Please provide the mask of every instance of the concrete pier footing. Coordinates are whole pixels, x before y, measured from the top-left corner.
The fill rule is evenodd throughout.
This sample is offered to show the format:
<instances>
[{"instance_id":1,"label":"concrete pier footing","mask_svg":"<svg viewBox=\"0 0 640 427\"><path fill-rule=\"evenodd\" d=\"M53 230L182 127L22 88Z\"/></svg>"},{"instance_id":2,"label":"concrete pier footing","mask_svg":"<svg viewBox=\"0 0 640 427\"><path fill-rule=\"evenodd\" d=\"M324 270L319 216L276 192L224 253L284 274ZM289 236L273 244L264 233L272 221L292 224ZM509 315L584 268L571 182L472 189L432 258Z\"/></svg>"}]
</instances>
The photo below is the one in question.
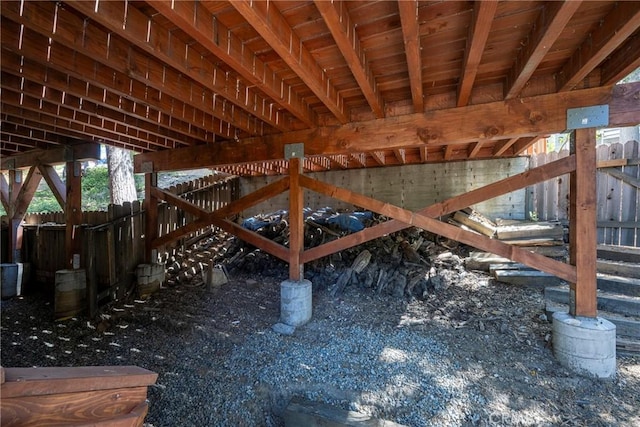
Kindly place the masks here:
<instances>
[{"instance_id":1,"label":"concrete pier footing","mask_svg":"<svg viewBox=\"0 0 640 427\"><path fill-rule=\"evenodd\" d=\"M616 326L608 320L600 318L574 317L565 312L555 312L553 316L553 348L555 357L564 366L577 372L601 378L609 378L615 376L616 370Z\"/></svg>"},{"instance_id":2,"label":"concrete pier footing","mask_svg":"<svg viewBox=\"0 0 640 427\"><path fill-rule=\"evenodd\" d=\"M280 322L292 326L297 327L306 323L311 319L312 313L312 283L308 280L304 279L300 281L288 280L281 282L281 313Z\"/></svg>"}]
</instances>

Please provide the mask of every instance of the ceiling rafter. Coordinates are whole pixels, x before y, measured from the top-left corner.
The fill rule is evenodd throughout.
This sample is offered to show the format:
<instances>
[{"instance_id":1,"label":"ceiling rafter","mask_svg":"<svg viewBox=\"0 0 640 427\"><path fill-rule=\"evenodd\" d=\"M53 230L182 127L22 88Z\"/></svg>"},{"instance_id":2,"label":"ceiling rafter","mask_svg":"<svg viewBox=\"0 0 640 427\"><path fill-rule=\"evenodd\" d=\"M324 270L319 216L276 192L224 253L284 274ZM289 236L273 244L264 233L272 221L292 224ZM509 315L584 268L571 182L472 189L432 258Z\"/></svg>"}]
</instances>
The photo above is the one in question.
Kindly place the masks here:
<instances>
[{"instance_id":1,"label":"ceiling rafter","mask_svg":"<svg viewBox=\"0 0 640 427\"><path fill-rule=\"evenodd\" d=\"M467 151L467 156L470 160L471 159L478 157L479 152L488 140L478 140L480 141L472 142L470 145Z\"/></svg>"},{"instance_id":2,"label":"ceiling rafter","mask_svg":"<svg viewBox=\"0 0 640 427\"><path fill-rule=\"evenodd\" d=\"M4 71L0 74L2 81L0 85L3 89L3 102L6 95L10 93L14 99L19 98L17 102L21 105L29 100L33 108L44 109L43 104L48 103L50 112L62 115L65 110L68 117L72 117L80 122L84 118L86 123L113 129L125 129L134 133L140 132L158 138L163 138L167 137L175 141L174 147L197 144L198 140L193 138L189 138L169 130L162 129L159 125L147 122L114 110L108 110L85 98L79 97L56 89L41 82L34 82ZM23 86L22 92L18 93L13 88Z\"/></svg>"},{"instance_id":3,"label":"ceiling rafter","mask_svg":"<svg viewBox=\"0 0 640 427\"><path fill-rule=\"evenodd\" d=\"M615 84L627 76L636 69L640 67L640 55L636 55L640 50L640 32L638 32L628 40L613 54L602 64L601 80L601 84L606 85Z\"/></svg>"},{"instance_id":4,"label":"ceiling rafter","mask_svg":"<svg viewBox=\"0 0 640 427\"><path fill-rule=\"evenodd\" d=\"M369 153L374 160L381 166L384 166L386 163L386 159L385 155L383 151L376 150Z\"/></svg>"},{"instance_id":5,"label":"ceiling rafter","mask_svg":"<svg viewBox=\"0 0 640 427\"><path fill-rule=\"evenodd\" d=\"M65 145L69 143L69 138L59 134L54 134L46 130L30 128L19 124L7 122L4 118L0 124L0 134L21 138L32 141L36 143L44 143L54 145Z\"/></svg>"},{"instance_id":6,"label":"ceiling rafter","mask_svg":"<svg viewBox=\"0 0 640 427\"><path fill-rule=\"evenodd\" d=\"M385 116L384 109L384 102L376 84L374 76L366 57L366 54L361 47L359 37L356 31L356 27L353 23L344 1L337 1L315 0L315 4L323 18L344 58L374 114L377 118L382 118Z\"/></svg>"},{"instance_id":7,"label":"ceiling rafter","mask_svg":"<svg viewBox=\"0 0 640 427\"><path fill-rule=\"evenodd\" d=\"M70 76L47 64L41 64L3 50L1 57L5 72L10 80L21 79L61 93L61 98L65 99L69 96L89 102L86 106L93 105L96 111L108 118L125 123L130 123L133 119L137 126L141 126L146 129L159 131L163 128L162 132L177 139L183 139L185 143L192 144L201 141L216 142L215 133L206 131L204 127L197 127L190 123L174 118L147 105L141 108L139 104L105 89L97 87L76 77ZM209 124L223 128L224 123L218 120ZM225 134L220 129L219 134Z\"/></svg>"},{"instance_id":8,"label":"ceiling rafter","mask_svg":"<svg viewBox=\"0 0 640 427\"><path fill-rule=\"evenodd\" d=\"M234 71L248 81L255 85L276 102L280 107L285 109L308 126L315 125L316 118L306 102L298 93L267 65L236 36L209 12L202 3L191 1L155 1L151 3L155 9L196 40L204 47L232 67Z\"/></svg>"},{"instance_id":9,"label":"ceiling rafter","mask_svg":"<svg viewBox=\"0 0 640 427\"><path fill-rule=\"evenodd\" d=\"M39 28L38 33L28 27L24 30L22 40L19 36L20 32L18 24L24 24L29 19L45 20L49 18L44 8L38 8L36 12L27 12L33 9L32 3L26 3L25 15L20 16L10 9L3 11L5 16L16 22L3 21L2 29L3 43L13 45L32 60L85 81L90 75L92 85L125 98L117 101L123 108L140 98L146 105L157 109L169 117L178 116L177 112L182 111L182 119L199 128L210 130L216 130L219 135L226 138L233 136L235 127L222 124L221 120L210 112L224 118L226 123L241 124L243 129L250 134L262 133L260 128L248 114L237 112L235 121L223 103L216 101L214 95L204 96L193 96L193 91L181 89L166 82L180 79L178 75L172 76L160 65L153 67L153 61L147 61L143 64L136 65L137 72L132 72L131 60L119 52L127 49L128 44L120 43L114 38L109 38L107 34L97 34L88 23L82 36L71 39L62 36L63 32L53 33L51 29ZM76 50L73 61L69 61L64 52L71 44ZM156 82L151 76L163 76L164 81ZM149 86L165 96L155 95ZM88 34L92 35L90 44L86 39ZM196 121L194 117L200 117L200 122ZM101 92L96 96L105 97Z\"/></svg>"},{"instance_id":10,"label":"ceiling rafter","mask_svg":"<svg viewBox=\"0 0 640 427\"><path fill-rule=\"evenodd\" d=\"M512 67L507 76L505 87L505 100L515 97L519 94L560 35L582 2L581 0L560 2L548 2L542 9L524 46L520 51Z\"/></svg>"},{"instance_id":11,"label":"ceiling rafter","mask_svg":"<svg viewBox=\"0 0 640 427\"><path fill-rule=\"evenodd\" d=\"M499 141L498 140L495 144L492 153L494 157L498 157L501 156L509 150L520 138L516 137L508 139Z\"/></svg>"},{"instance_id":12,"label":"ceiling rafter","mask_svg":"<svg viewBox=\"0 0 640 427\"><path fill-rule=\"evenodd\" d=\"M401 164L405 164L406 162L406 150L402 148L398 148L393 150L394 154L396 158Z\"/></svg>"},{"instance_id":13,"label":"ceiling rafter","mask_svg":"<svg viewBox=\"0 0 640 427\"><path fill-rule=\"evenodd\" d=\"M65 4L88 16L122 39L151 55L147 58L158 58L181 74L200 86L204 90L211 92L209 98L216 99L221 96L235 107L227 107L227 117L219 118L233 121L234 117L229 114L243 115L242 122L251 122L250 115L282 131L292 128L280 116L277 110L270 107L270 103L242 83L238 78L231 75L214 63L201 55L187 43L183 42L131 5L123 7L119 2L104 1L97 3L98 11L93 2L71 0ZM164 75L171 70L163 69L160 75ZM175 82L167 82L166 90ZM112 55L108 61L115 60Z\"/></svg>"},{"instance_id":14,"label":"ceiling rafter","mask_svg":"<svg viewBox=\"0 0 640 427\"><path fill-rule=\"evenodd\" d=\"M544 135L539 135L537 136L520 138L513 146L513 155L517 155L522 154L526 150L537 142L541 138L547 137Z\"/></svg>"},{"instance_id":15,"label":"ceiling rafter","mask_svg":"<svg viewBox=\"0 0 640 427\"><path fill-rule=\"evenodd\" d=\"M466 106L469 102L474 83L486 44L494 17L497 10L498 3L496 0L474 1L474 11L472 21L469 32L464 58L462 73L458 87L457 106L459 107Z\"/></svg>"},{"instance_id":16,"label":"ceiling rafter","mask_svg":"<svg viewBox=\"0 0 640 427\"><path fill-rule=\"evenodd\" d=\"M344 100L325 72L318 64L301 40L272 2L261 0L238 0L229 2L262 37L332 113L341 123L348 123L349 115L345 109Z\"/></svg>"},{"instance_id":17,"label":"ceiling rafter","mask_svg":"<svg viewBox=\"0 0 640 427\"><path fill-rule=\"evenodd\" d=\"M28 117L27 111L31 112L34 120L49 123L59 123L64 127L68 127L96 136L116 141L125 136L129 143L135 146L137 141L140 147L154 146L164 148L177 148L180 144L163 136L158 136L102 118L98 116L64 106L48 101L13 91L4 85L3 78L2 89L2 110L9 112L11 107L22 109L19 115Z\"/></svg>"},{"instance_id":18,"label":"ceiling rafter","mask_svg":"<svg viewBox=\"0 0 640 427\"><path fill-rule=\"evenodd\" d=\"M11 112L17 115L6 114L8 110L3 109L2 120L3 124L10 124L18 128L22 127L27 131L41 131L46 132L51 135L55 135L54 140L49 142L55 145L59 145L56 142L58 136L61 138L60 141L68 140L66 143L72 143L87 142L87 135L68 129L61 128L40 122L33 121L25 118L24 116L20 116L21 110L20 108L11 107L7 105L6 108L11 110ZM96 141L100 143L105 141Z\"/></svg>"},{"instance_id":19,"label":"ceiling rafter","mask_svg":"<svg viewBox=\"0 0 640 427\"><path fill-rule=\"evenodd\" d=\"M571 90L577 85L640 27L640 2L633 1L615 3L613 10L605 17L600 25L589 35L566 63L558 76L558 91L566 91Z\"/></svg>"},{"instance_id":20,"label":"ceiling rafter","mask_svg":"<svg viewBox=\"0 0 640 427\"><path fill-rule=\"evenodd\" d=\"M421 163L425 163L428 159L428 150L426 145L421 145L419 148L420 161Z\"/></svg>"},{"instance_id":21,"label":"ceiling rafter","mask_svg":"<svg viewBox=\"0 0 640 427\"><path fill-rule=\"evenodd\" d=\"M454 154L455 150L455 145L453 144L449 144L444 147L444 160L451 160Z\"/></svg>"},{"instance_id":22,"label":"ceiling rafter","mask_svg":"<svg viewBox=\"0 0 640 427\"><path fill-rule=\"evenodd\" d=\"M421 49L419 33L418 12L418 4L417 0L398 0L398 5L404 42L405 51L409 76L414 112L419 113L424 111L424 101L422 77L422 70Z\"/></svg>"}]
</instances>

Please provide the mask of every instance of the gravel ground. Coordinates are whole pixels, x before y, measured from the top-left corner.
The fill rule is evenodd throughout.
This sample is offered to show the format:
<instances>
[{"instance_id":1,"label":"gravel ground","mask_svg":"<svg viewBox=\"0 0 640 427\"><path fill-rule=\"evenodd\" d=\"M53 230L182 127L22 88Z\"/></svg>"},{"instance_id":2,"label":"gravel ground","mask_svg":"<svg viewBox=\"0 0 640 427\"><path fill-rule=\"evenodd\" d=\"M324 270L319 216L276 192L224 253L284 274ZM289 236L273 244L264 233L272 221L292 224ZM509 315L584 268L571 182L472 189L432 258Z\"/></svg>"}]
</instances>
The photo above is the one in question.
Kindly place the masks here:
<instances>
[{"instance_id":1,"label":"gravel ground","mask_svg":"<svg viewBox=\"0 0 640 427\"><path fill-rule=\"evenodd\" d=\"M640 357L619 357L617 379L599 380L577 376L556 364L549 347L550 325L544 318L541 291L496 283L483 273L468 272L419 299L378 294L370 289L350 285L339 296L332 296L330 284L314 283L314 318L289 337L271 331L279 316L279 284L288 274L284 265L266 276L232 272L231 282L210 293L201 286L177 285L164 288L146 300L133 300L108 306L97 322L83 317L53 323L53 304L39 293L1 302L1 353L3 366L138 365L159 373L158 382L149 389L150 410L145 426L283 426L282 414L291 397L299 396L412 426L496 426L501 425L640 426Z\"/></svg>"}]
</instances>

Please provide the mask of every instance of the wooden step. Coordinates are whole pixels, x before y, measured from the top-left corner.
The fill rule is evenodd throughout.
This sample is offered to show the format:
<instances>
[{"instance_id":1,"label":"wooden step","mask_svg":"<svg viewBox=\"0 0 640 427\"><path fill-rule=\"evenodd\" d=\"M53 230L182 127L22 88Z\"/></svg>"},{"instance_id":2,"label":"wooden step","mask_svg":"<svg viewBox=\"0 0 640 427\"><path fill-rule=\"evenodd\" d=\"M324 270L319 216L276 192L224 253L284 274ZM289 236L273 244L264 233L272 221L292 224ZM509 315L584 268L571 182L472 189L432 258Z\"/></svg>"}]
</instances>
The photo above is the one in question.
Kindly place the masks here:
<instances>
[{"instance_id":1,"label":"wooden step","mask_svg":"<svg viewBox=\"0 0 640 427\"><path fill-rule=\"evenodd\" d=\"M603 274L597 274L597 283L598 289L607 292L636 297L640 297L640 279L629 278Z\"/></svg>"},{"instance_id":2,"label":"wooden step","mask_svg":"<svg viewBox=\"0 0 640 427\"><path fill-rule=\"evenodd\" d=\"M597 299L597 309L601 310L624 315L640 317L640 298L599 291ZM558 286L556 287L547 287L544 291L545 299L559 303L568 304L569 298L569 286Z\"/></svg>"},{"instance_id":3,"label":"wooden step","mask_svg":"<svg viewBox=\"0 0 640 427\"><path fill-rule=\"evenodd\" d=\"M606 311L599 311L597 316L608 320L616 325L616 334L620 337L626 337L640 339L640 318L631 316L626 316ZM551 321L553 313L558 312L562 312L566 313L570 310L568 305L555 302L547 301L545 304L545 310L548 317Z\"/></svg>"},{"instance_id":4,"label":"wooden step","mask_svg":"<svg viewBox=\"0 0 640 427\"><path fill-rule=\"evenodd\" d=\"M513 285L534 287L542 289L549 286L557 286L564 282L561 279L551 274L531 269L529 270L509 269L507 270L498 270L494 271L493 275L495 279L501 282L508 283Z\"/></svg>"},{"instance_id":5,"label":"wooden step","mask_svg":"<svg viewBox=\"0 0 640 427\"><path fill-rule=\"evenodd\" d=\"M605 260L599 259L597 262L597 271L600 273L631 278L636 278L640 279L640 263L636 263L619 261Z\"/></svg>"},{"instance_id":6,"label":"wooden step","mask_svg":"<svg viewBox=\"0 0 640 427\"><path fill-rule=\"evenodd\" d=\"M640 248L636 247L624 246L602 245L598 245L597 248L598 258L603 259L615 261L629 262L634 263L640 263Z\"/></svg>"}]
</instances>

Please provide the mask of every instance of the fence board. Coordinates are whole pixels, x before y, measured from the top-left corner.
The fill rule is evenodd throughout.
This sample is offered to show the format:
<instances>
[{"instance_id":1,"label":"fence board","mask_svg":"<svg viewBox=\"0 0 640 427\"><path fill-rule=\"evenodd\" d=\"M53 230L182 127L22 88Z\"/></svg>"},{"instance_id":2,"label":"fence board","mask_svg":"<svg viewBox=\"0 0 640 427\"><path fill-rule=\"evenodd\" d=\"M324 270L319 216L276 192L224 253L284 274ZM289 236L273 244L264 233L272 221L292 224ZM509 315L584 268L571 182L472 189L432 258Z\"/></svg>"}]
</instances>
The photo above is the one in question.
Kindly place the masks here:
<instances>
[{"instance_id":1,"label":"fence board","mask_svg":"<svg viewBox=\"0 0 640 427\"><path fill-rule=\"evenodd\" d=\"M97 295L108 295L117 299L124 297L132 289L135 279L135 272L137 265L144 262L144 236L145 230L143 205L138 201L121 205L109 205L107 212L83 212L83 225L84 263L91 271L88 277L94 304L91 311L95 312ZM23 250L23 260L31 263L35 281L53 294L53 288L56 271L66 268L64 251L65 239L64 212L27 214ZM174 191L196 204L205 207L221 207L232 201L231 190L236 187L237 178L230 179L219 176L213 176L194 182L175 186ZM163 202L158 207L158 225L161 235L168 233L188 220L183 212ZM198 231L184 239L200 235L204 232ZM160 257L167 259L167 254L159 253Z\"/></svg>"},{"instance_id":2,"label":"fence board","mask_svg":"<svg viewBox=\"0 0 640 427\"><path fill-rule=\"evenodd\" d=\"M631 246L640 247L640 190L604 172L597 171L597 197L598 243ZM569 178L567 174L555 180L550 180L533 186L529 189L532 207L536 210L539 218L543 220L568 220L567 204L569 188L568 184ZM629 141L624 144L616 143L608 145L599 145L596 152L598 162L617 159L638 159L640 155L640 149L638 141ZM562 151L558 153L543 153L531 157L530 162L531 168L539 166L565 156L568 152ZM640 166L636 165L622 166L622 172L635 178L640 178Z\"/></svg>"}]
</instances>

